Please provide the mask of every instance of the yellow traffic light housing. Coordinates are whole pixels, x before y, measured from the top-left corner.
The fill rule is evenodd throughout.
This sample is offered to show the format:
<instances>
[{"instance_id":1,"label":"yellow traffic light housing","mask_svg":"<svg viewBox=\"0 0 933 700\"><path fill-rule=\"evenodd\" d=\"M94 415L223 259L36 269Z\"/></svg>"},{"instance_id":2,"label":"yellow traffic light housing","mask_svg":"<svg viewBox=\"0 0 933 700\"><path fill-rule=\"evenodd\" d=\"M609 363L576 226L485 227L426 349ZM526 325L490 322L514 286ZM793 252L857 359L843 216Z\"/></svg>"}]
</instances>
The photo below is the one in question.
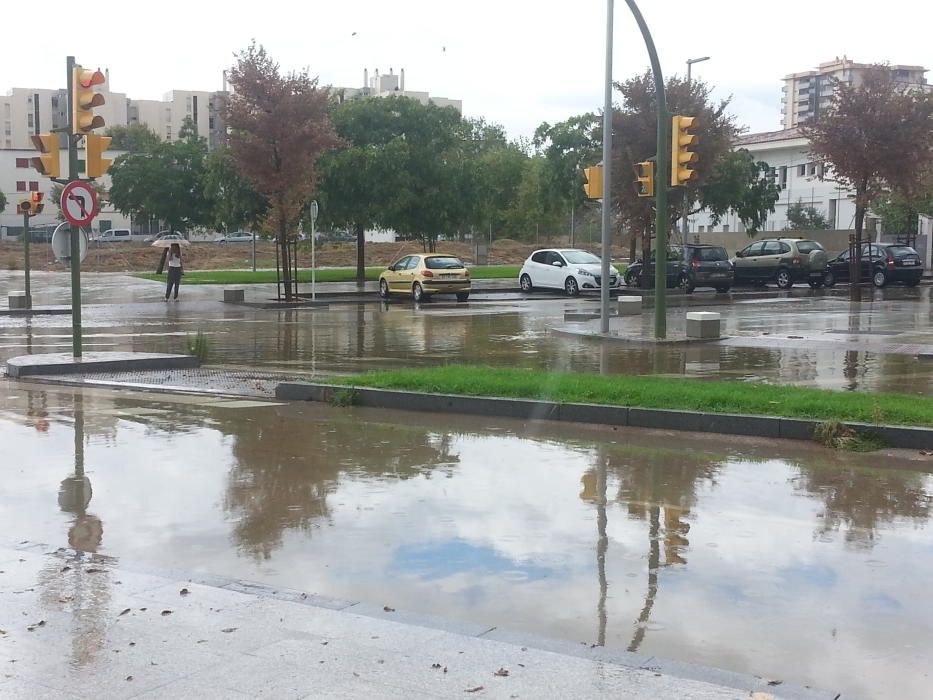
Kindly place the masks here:
<instances>
[{"instance_id":1,"label":"yellow traffic light housing","mask_svg":"<svg viewBox=\"0 0 933 700\"><path fill-rule=\"evenodd\" d=\"M640 162L635 165L637 192L638 197L654 197L655 168L655 163L651 161Z\"/></svg>"},{"instance_id":2,"label":"yellow traffic light housing","mask_svg":"<svg viewBox=\"0 0 933 700\"><path fill-rule=\"evenodd\" d=\"M60 143L58 134L43 134L31 136L31 139L37 149L42 155L31 159L32 166L42 175L52 178L56 178L60 177L61 170L60 163Z\"/></svg>"},{"instance_id":3,"label":"yellow traffic light housing","mask_svg":"<svg viewBox=\"0 0 933 700\"><path fill-rule=\"evenodd\" d=\"M587 182L584 185L584 191L589 199L603 199L603 166L592 166L583 170Z\"/></svg>"},{"instance_id":4,"label":"yellow traffic light housing","mask_svg":"<svg viewBox=\"0 0 933 700\"><path fill-rule=\"evenodd\" d=\"M680 116L672 116L671 186L684 186L696 177L696 171L688 166L695 164L699 159L698 154L689 149L699 143L699 137L688 132L695 127L697 121L696 117Z\"/></svg>"},{"instance_id":5,"label":"yellow traffic light housing","mask_svg":"<svg viewBox=\"0 0 933 700\"><path fill-rule=\"evenodd\" d=\"M76 135L83 135L105 125L104 118L93 113L94 108L105 104L105 99L103 95L94 91L94 87L105 83L105 75L99 71L90 71L77 66L73 69L72 78L72 133Z\"/></svg>"},{"instance_id":6,"label":"yellow traffic light housing","mask_svg":"<svg viewBox=\"0 0 933 700\"><path fill-rule=\"evenodd\" d=\"M85 164L85 170L87 177L92 178L100 177L107 172L113 162L112 159L102 158L103 154L108 148L112 140L112 137L89 134L85 138L85 145L86 153Z\"/></svg>"},{"instance_id":7,"label":"yellow traffic light housing","mask_svg":"<svg viewBox=\"0 0 933 700\"><path fill-rule=\"evenodd\" d=\"M36 191L31 193L30 198L32 205L32 209L31 214L33 215L41 213L44 209L44 205L43 201L44 193Z\"/></svg>"}]
</instances>

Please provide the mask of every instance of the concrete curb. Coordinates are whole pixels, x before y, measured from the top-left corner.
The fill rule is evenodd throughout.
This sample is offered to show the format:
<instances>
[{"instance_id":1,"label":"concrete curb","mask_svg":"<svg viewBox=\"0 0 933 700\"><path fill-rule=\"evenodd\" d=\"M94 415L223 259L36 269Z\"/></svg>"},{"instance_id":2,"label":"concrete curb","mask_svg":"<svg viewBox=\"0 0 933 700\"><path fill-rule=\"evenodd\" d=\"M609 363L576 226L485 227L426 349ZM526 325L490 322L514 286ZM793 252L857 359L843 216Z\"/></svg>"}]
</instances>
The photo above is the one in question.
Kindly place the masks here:
<instances>
[{"instance_id":1,"label":"concrete curb","mask_svg":"<svg viewBox=\"0 0 933 700\"><path fill-rule=\"evenodd\" d=\"M12 378L82 373L131 371L138 370L185 369L200 367L200 361L195 356L151 353L117 352L89 352L77 360L69 353L27 355L11 358L6 363L7 375Z\"/></svg>"},{"instance_id":2,"label":"concrete curb","mask_svg":"<svg viewBox=\"0 0 933 700\"><path fill-rule=\"evenodd\" d=\"M13 309L0 309L0 317L26 317L50 315L71 315L72 311L70 307L54 307L52 308Z\"/></svg>"},{"instance_id":3,"label":"concrete curb","mask_svg":"<svg viewBox=\"0 0 933 700\"><path fill-rule=\"evenodd\" d=\"M814 429L824 422L818 420L602 405L565 403L520 399L478 397L367 388L315 383L282 383L276 387L275 396L277 400L331 402L344 398L356 406L440 413L454 413L534 420L548 420L597 424L799 440L813 440ZM862 423L846 423L848 427L860 432L874 433L890 447L909 449L933 449L933 429L920 427L877 425Z\"/></svg>"}]
</instances>

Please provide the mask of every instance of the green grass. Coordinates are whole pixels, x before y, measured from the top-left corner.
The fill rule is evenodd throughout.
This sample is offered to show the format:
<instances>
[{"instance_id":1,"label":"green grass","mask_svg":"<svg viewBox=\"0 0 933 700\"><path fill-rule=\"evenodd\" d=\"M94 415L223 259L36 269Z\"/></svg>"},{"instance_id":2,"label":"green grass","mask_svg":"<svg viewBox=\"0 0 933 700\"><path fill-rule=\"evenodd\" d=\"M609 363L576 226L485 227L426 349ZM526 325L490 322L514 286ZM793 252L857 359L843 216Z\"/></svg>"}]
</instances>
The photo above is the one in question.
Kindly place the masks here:
<instances>
[{"instance_id":1,"label":"green grass","mask_svg":"<svg viewBox=\"0 0 933 700\"><path fill-rule=\"evenodd\" d=\"M191 284L243 285L248 284L275 284L277 273L273 270L221 270L219 271L186 271L182 283ZM513 278L517 281L521 265L493 265L470 268L471 278L477 280ZM316 270L316 282L353 282L356 278L356 272L355 268L328 268ZM367 267L366 272L366 280L375 281L386 267ZM135 277L156 281L164 281L165 276L148 273L137 273ZM311 283L311 271L306 269L300 269L298 276L301 283ZM625 271L625 265L617 265L621 273Z\"/></svg>"},{"instance_id":2,"label":"green grass","mask_svg":"<svg viewBox=\"0 0 933 700\"><path fill-rule=\"evenodd\" d=\"M534 370L451 365L430 368L379 372L331 380L335 383L355 386L465 395L549 400L565 403L583 403L814 419L824 421L879 423L933 427L933 398L893 394L859 393L738 382L708 381L649 376L610 376L550 373Z\"/></svg>"}]
</instances>

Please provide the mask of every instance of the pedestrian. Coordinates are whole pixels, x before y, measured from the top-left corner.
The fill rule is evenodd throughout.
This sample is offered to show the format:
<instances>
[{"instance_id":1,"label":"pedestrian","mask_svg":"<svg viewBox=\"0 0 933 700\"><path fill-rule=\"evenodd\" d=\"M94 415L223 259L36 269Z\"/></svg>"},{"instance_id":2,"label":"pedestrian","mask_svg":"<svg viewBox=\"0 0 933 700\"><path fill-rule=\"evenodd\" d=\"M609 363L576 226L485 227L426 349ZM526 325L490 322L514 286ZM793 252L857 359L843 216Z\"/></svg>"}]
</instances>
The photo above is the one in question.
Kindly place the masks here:
<instances>
[{"instance_id":1,"label":"pedestrian","mask_svg":"<svg viewBox=\"0 0 933 700\"><path fill-rule=\"evenodd\" d=\"M183 274L183 265L180 245L177 243L173 243L170 248L168 256L168 274L167 285L165 295L165 300L168 301L174 286L174 294L173 299L177 302L180 282Z\"/></svg>"}]
</instances>

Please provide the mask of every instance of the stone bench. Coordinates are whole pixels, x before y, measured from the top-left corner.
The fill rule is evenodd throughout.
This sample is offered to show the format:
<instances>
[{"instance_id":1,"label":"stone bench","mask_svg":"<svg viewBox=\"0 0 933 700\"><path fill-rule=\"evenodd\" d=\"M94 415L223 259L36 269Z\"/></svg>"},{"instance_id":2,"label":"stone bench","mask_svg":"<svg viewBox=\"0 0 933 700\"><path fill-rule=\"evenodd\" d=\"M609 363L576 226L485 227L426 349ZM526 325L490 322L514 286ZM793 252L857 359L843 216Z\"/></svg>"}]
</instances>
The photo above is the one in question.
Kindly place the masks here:
<instances>
[{"instance_id":1,"label":"stone bench","mask_svg":"<svg viewBox=\"0 0 933 700\"><path fill-rule=\"evenodd\" d=\"M642 312L642 306L643 298L640 296L620 296L618 299L618 316L625 316L640 315Z\"/></svg>"},{"instance_id":2,"label":"stone bench","mask_svg":"<svg viewBox=\"0 0 933 700\"><path fill-rule=\"evenodd\" d=\"M25 292L11 292L8 296L8 303L9 309L28 309L29 307L28 300Z\"/></svg>"},{"instance_id":3,"label":"stone bench","mask_svg":"<svg viewBox=\"0 0 933 700\"><path fill-rule=\"evenodd\" d=\"M710 339L717 339L721 337L721 314L713 312L687 312L686 317L687 326L686 332L687 338Z\"/></svg>"},{"instance_id":4,"label":"stone bench","mask_svg":"<svg viewBox=\"0 0 933 700\"><path fill-rule=\"evenodd\" d=\"M223 291L223 302L245 302L245 288L225 288Z\"/></svg>"}]
</instances>

